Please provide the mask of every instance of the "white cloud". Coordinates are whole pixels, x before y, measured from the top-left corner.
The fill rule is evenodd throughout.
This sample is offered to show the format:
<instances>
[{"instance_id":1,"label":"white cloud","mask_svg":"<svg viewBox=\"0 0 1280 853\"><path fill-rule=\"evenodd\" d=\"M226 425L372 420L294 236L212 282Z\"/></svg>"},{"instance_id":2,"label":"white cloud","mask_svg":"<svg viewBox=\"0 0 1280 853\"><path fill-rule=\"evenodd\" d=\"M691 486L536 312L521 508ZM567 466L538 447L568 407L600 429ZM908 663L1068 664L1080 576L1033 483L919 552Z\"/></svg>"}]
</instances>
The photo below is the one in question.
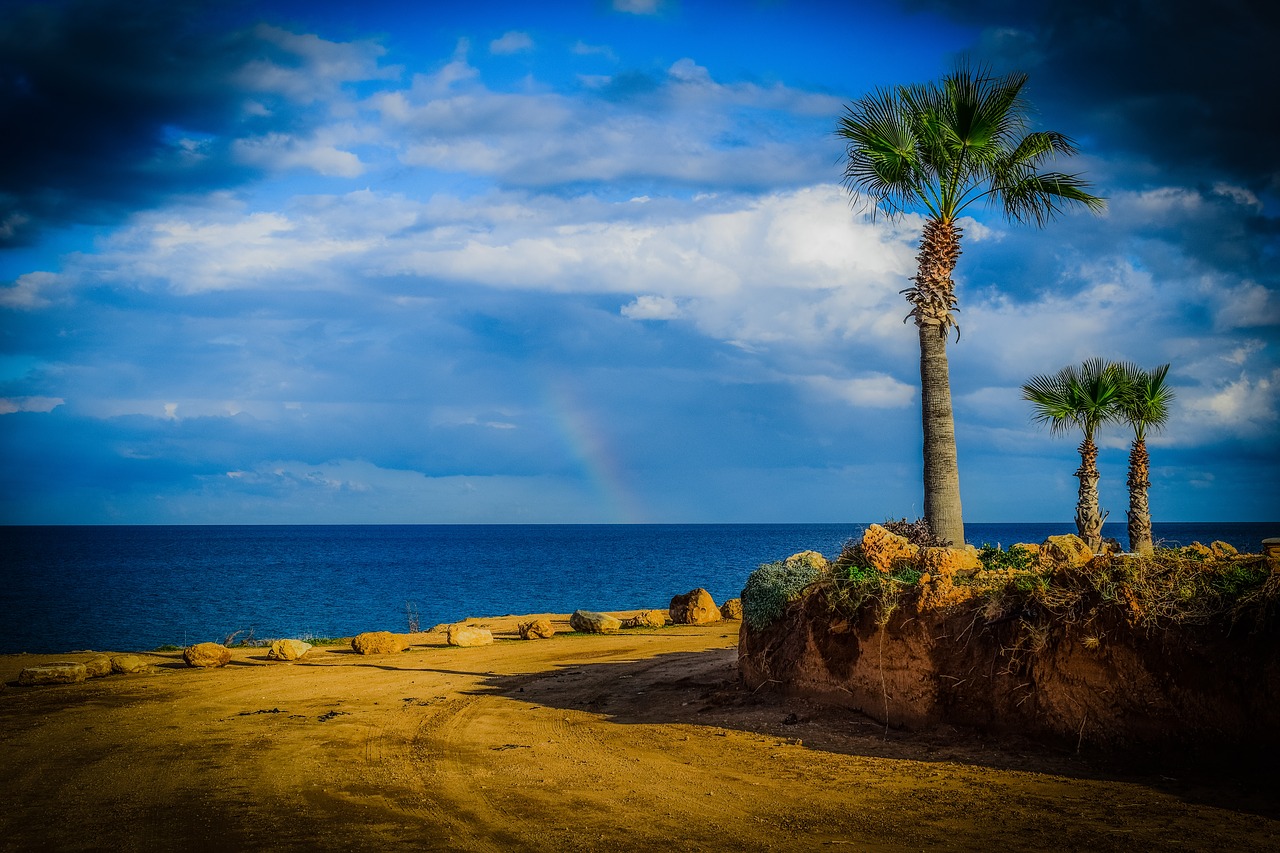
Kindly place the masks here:
<instances>
[{"instance_id":1,"label":"white cloud","mask_svg":"<svg viewBox=\"0 0 1280 853\"><path fill-rule=\"evenodd\" d=\"M668 297L651 295L642 295L637 297L630 303L621 308L621 314L631 319L642 320L673 320L680 316L679 306L675 300Z\"/></svg>"},{"instance_id":2,"label":"white cloud","mask_svg":"<svg viewBox=\"0 0 1280 853\"><path fill-rule=\"evenodd\" d=\"M321 175L352 178L363 174L364 166L357 155L317 140L306 140L280 133L272 133L264 136L244 138L234 141L232 149L238 160L245 164L268 170L309 169Z\"/></svg>"},{"instance_id":3,"label":"white cloud","mask_svg":"<svg viewBox=\"0 0 1280 853\"><path fill-rule=\"evenodd\" d=\"M883 373L873 373L862 377L839 378L822 375L795 377L793 381L797 381L811 388L823 396L863 408L902 408L910 405L915 398L915 388Z\"/></svg>"},{"instance_id":4,"label":"white cloud","mask_svg":"<svg viewBox=\"0 0 1280 853\"><path fill-rule=\"evenodd\" d=\"M617 11L633 14L642 15L652 15L657 13L661 6L661 0L613 0L613 8Z\"/></svg>"},{"instance_id":5,"label":"white cloud","mask_svg":"<svg viewBox=\"0 0 1280 853\"><path fill-rule=\"evenodd\" d=\"M20 275L12 285L0 287L0 306L16 309L29 310L46 307L53 303L44 293L60 284L60 276L54 273L42 271L36 271Z\"/></svg>"},{"instance_id":6,"label":"white cloud","mask_svg":"<svg viewBox=\"0 0 1280 853\"><path fill-rule=\"evenodd\" d=\"M506 55L531 51L535 47L532 39L527 33L518 31L508 31L503 36L490 42L490 53L497 55Z\"/></svg>"},{"instance_id":7,"label":"white cloud","mask_svg":"<svg viewBox=\"0 0 1280 853\"><path fill-rule=\"evenodd\" d=\"M253 32L258 38L293 56L294 61L286 65L265 58L249 63L240 72L238 82L250 90L280 94L296 102L309 103L335 98L340 87L349 82L398 79L402 70L397 67L379 67L379 61L386 49L371 40L343 43L329 41L310 34L296 34L277 27L261 24Z\"/></svg>"}]
</instances>

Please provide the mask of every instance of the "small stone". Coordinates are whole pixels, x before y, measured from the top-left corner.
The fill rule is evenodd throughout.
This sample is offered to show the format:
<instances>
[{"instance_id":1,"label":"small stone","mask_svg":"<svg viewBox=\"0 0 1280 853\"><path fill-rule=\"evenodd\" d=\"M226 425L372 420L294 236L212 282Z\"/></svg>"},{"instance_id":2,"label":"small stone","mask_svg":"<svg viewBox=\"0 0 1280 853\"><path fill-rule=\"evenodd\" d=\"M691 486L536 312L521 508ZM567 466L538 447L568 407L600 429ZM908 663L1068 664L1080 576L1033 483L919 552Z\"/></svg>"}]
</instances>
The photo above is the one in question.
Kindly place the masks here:
<instances>
[{"instance_id":1,"label":"small stone","mask_svg":"<svg viewBox=\"0 0 1280 853\"><path fill-rule=\"evenodd\" d=\"M118 654L111 656L112 672L122 674L130 674L144 672L150 668L152 660L133 654Z\"/></svg>"},{"instance_id":2,"label":"small stone","mask_svg":"<svg viewBox=\"0 0 1280 853\"><path fill-rule=\"evenodd\" d=\"M268 659L280 661L292 661L300 659L312 648L311 644L295 639L280 639L273 642L267 654Z\"/></svg>"},{"instance_id":3,"label":"small stone","mask_svg":"<svg viewBox=\"0 0 1280 853\"><path fill-rule=\"evenodd\" d=\"M1211 543L1209 547L1213 555L1218 558L1226 558L1238 555L1238 551L1234 546L1224 541L1219 540Z\"/></svg>"},{"instance_id":4,"label":"small stone","mask_svg":"<svg viewBox=\"0 0 1280 853\"><path fill-rule=\"evenodd\" d=\"M111 656L104 654L99 654L92 657L84 663L86 670L86 674L88 678L104 677L112 673L112 665Z\"/></svg>"},{"instance_id":5,"label":"small stone","mask_svg":"<svg viewBox=\"0 0 1280 853\"><path fill-rule=\"evenodd\" d=\"M351 644L354 651L363 655L389 654L402 652L409 646L403 637L384 631L361 633L352 639Z\"/></svg>"},{"instance_id":6,"label":"small stone","mask_svg":"<svg viewBox=\"0 0 1280 853\"><path fill-rule=\"evenodd\" d=\"M528 622L520 623L518 627L519 634L522 640L547 639L552 638L555 634L555 628L549 620L540 618Z\"/></svg>"},{"instance_id":7,"label":"small stone","mask_svg":"<svg viewBox=\"0 0 1280 853\"><path fill-rule=\"evenodd\" d=\"M670 603L669 613L673 623L694 625L709 624L720 621L722 617L720 611L709 592L703 588L697 588L685 594L673 597Z\"/></svg>"},{"instance_id":8,"label":"small stone","mask_svg":"<svg viewBox=\"0 0 1280 853\"><path fill-rule=\"evenodd\" d=\"M618 631L622 625L621 620L607 614L579 609L570 616L570 624L573 630L584 633L612 633Z\"/></svg>"},{"instance_id":9,"label":"small stone","mask_svg":"<svg viewBox=\"0 0 1280 853\"><path fill-rule=\"evenodd\" d=\"M31 686L55 684L66 684L83 682L87 676L85 664L73 662L53 662L51 663L24 668L19 675L18 684L25 686Z\"/></svg>"},{"instance_id":10,"label":"small stone","mask_svg":"<svg viewBox=\"0 0 1280 853\"><path fill-rule=\"evenodd\" d=\"M668 612L661 610L652 609L642 611L622 621L622 628L659 628L666 626L668 618Z\"/></svg>"},{"instance_id":11,"label":"small stone","mask_svg":"<svg viewBox=\"0 0 1280 853\"><path fill-rule=\"evenodd\" d=\"M231 659L231 653L229 649L221 644L210 642L189 645L183 652L183 659L188 666L200 668L217 668L225 666Z\"/></svg>"},{"instance_id":12,"label":"small stone","mask_svg":"<svg viewBox=\"0 0 1280 853\"><path fill-rule=\"evenodd\" d=\"M475 647L492 644L494 640L491 631L487 629L463 624L449 625L447 632L447 643L452 646L465 647Z\"/></svg>"},{"instance_id":13,"label":"small stone","mask_svg":"<svg viewBox=\"0 0 1280 853\"><path fill-rule=\"evenodd\" d=\"M740 598L734 598L726 601L721 605L720 610L722 617L727 620L741 621L743 614L742 602Z\"/></svg>"}]
</instances>

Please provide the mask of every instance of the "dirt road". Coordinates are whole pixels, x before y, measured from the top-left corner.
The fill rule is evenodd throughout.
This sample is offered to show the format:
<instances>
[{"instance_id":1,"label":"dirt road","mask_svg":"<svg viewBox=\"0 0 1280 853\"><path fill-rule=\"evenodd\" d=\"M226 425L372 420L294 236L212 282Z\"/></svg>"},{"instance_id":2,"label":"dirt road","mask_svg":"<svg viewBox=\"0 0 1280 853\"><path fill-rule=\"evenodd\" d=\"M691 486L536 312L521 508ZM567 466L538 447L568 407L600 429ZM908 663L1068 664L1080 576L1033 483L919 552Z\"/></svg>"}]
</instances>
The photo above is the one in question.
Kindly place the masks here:
<instances>
[{"instance_id":1,"label":"dirt road","mask_svg":"<svg viewBox=\"0 0 1280 853\"><path fill-rule=\"evenodd\" d=\"M859 715L743 693L734 679L738 623L526 641L512 640L516 618L483 620L500 638L492 647L448 648L439 634L413 635L414 646L403 654L364 658L345 648L316 648L296 664L268 662L263 649L238 649L225 669L190 670L177 653L157 654L151 674L115 675L71 686L17 687L20 668L51 660L84 660L85 655L0 657L0 850L459 850L1021 850L1280 850L1280 799L1275 781L1267 789L1230 771L1178 773L1176 759L1144 774L1104 769L1075 755L1036 744L988 743L971 732L893 733Z\"/></svg>"}]
</instances>

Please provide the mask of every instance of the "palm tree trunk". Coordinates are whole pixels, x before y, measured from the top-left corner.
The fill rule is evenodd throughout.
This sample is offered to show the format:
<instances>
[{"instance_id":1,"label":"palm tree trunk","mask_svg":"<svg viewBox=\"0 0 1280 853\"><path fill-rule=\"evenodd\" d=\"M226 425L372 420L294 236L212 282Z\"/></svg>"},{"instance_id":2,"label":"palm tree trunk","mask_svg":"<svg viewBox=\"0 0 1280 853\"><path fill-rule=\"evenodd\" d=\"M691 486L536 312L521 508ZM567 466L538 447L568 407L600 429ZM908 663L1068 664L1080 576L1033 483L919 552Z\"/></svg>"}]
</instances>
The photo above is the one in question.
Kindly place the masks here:
<instances>
[{"instance_id":1,"label":"palm tree trunk","mask_svg":"<svg viewBox=\"0 0 1280 853\"><path fill-rule=\"evenodd\" d=\"M932 532L940 539L961 547L964 542L957 455L946 346L950 328L956 323L952 312L956 304L951 274L959 258L961 230L953 222L931 219L924 226L914 286L903 291L913 308L910 314L917 324L920 343L920 363L922 402L924 511Z\"/></svg>"},{"instance_id":2,"label":"palm tree trunk","mask_svg":"<svg viewBox=\"0 0 1280 853\"><path fill-rule=\"evenodd\" d=\"M1129 490L1128 531L1131 552L1146 555L1153 553L1152 528L1148 498L1149 482L1149 458L1144 439L1136 439L1131 446L1127 484Z\"/></svg>"},{"instance_id":3,"label":"palm tree trunk","mask_svg":"<svg viewBox=\"0 0 1280 853\"><path fill-rule=\"evenodd\" d=\"M945 336L939 334L938 326L921 324L919 328L922 402L924 507L925 516L934 535L959 547L965 543L960 496L958 465Z\"/></svg>"},{"instance_id":4,"label":"palm tree trunk","mask_svg":"<svg viewBox=\"0 0 1280 853\"><path fill-rule=\"evenodd\" d=\"M1100 511L1097 484L1100 478L1097 466L1098 450L1091 437L1087 436L1078 448L1081 459L1081 466L1074 475L1080 480L1078 501L1076 512L1076 522L1079 536L1094 553L1100 553L1102 549L1102 528L1108 513Z\"/></svg>"}]
</instances>

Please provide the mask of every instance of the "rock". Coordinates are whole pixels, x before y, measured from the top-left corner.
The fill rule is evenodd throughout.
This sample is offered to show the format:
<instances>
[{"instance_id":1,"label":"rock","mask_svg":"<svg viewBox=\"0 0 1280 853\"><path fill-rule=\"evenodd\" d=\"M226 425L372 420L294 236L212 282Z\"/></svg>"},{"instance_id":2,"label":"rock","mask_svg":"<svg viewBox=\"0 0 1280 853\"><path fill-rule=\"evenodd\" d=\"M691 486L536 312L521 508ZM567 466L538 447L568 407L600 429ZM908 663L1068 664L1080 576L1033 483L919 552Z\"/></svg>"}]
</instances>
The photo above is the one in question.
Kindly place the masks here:
<instances>
[{"instance_id":1,"label":"rock","mask_svg":"<svg viewBox=\"0 0 1280 853\"><path fill-rule=\"evenodd\" d=\"M540 618L528 622L520 623L518 627L519 634L522 640L547 639L551 638L556 634L555 629L549 620Z\"/></svg>"},{"instance_id":2,"label":"rock","mask_svg":"<svg viewBox=\"0 0 1280 853\"><path fill-rule=\"evenodd\" d=\"M110 656L103 654L99 654L94 656L84 663L87 677L92 678L103 677L112 674L112 664Z\"/></svg>"},{"instance_id":3,"label":"rock","mask_svg":"<svg viewBox=\"0 0 1280 853\"><path fill-rule=\"evenodd\" d=\"M114 673L129 674L144 672L150 668L152 660L133 654L118 654L111 657L112 670Z\"/></svg>"},{"instance_id":4,"label":"rock","mask_svg":"<svg viewBox=\"0 0 1280 853\"><path fill-rule=\"evenodd\" d=\"M1238 551L1235 547L1224 541L1219 540L1211 543L1209 547L1213 556L1219 558L1225 558L1238 555Z\"/></svg>"},{"instance_id":5,"label":"rock","mask_svg":"<svg viewBox=\"0 0 1280 853\"><path fill-rule=\"evenodd\" d=\"M824 572L830 570L830 565L826 558L820 553L812 550L806 550L787 557L783 562L786 568L810 568L820 572Z\"/></svg>"},{"instance_id":6,"label":"rock","mask_svg":"<svg viewBox=\"0 0 1280 853\"><path fill-rule=\"evenodd\" d=\"M1055 570L1080 568L1092 560L1093 555L1085 541L1074 534L1049 536L1040 547L1040 561L1042 568Z\"/></svg>"},{"instance_id":7,"label":"rock","mask_svg":"<svg viewBox=\"0 0 1280 853\"><path fill-rule=\"evenodd\" d=\"M982 563L976 551L947 547L928 547L920 549L917 558L917 564L921 572L928 574L936 578L954 576L958 573L962 575L974 572L982 568Z\"/></svg>"},{"instance_id":8,"label":"rock","mask_svg":"<svg viewBox=\"0 0 1280 853\"><path fill-rule=\"evenodd\" d=\"M476 647L494 643L493 636L489 629L461 624L457 624L448 626L447 633L447 643L452 646L465 647Z\"/></svg>"},{"instance_id":9,"label":"rock","mask_svg":"<svg viewBox=\"0 0 1280 853\"><path fill-rule=\"evenodd\" d=\"M361 633L352 639L351 644L354 651L363 655L370 655L400 653L409 646L402 636L383 631Z\"/></svg>"},{"instance_id":10,"label":"rock","mask_svg":"<svg viewBox=\"0 0 1280 853\"><path fill-rule=\"evenodd\" d=\"M18 684L26 686L32 686L54 684L63 684L84 682L87 676L86 668L84 664L73 662L54 662L25 668L19 673Z\"/></svg>"},{"instance_id":11,"label":"rock","mask_svg":"<svg viewBox=\"0 0 1280 853\"><path fill-rule=\"evenodd\" d=\"M743 614L742 602L740 598L734 598L726 601L721 605L720 610L722 618L728 620L741 621Z\"/></svg>"},{"instance_id":12,"label":"rock","mask_svg":"<svg viewBox=\"0 0 1280 853\"><path fill-rule=\"evenodd\" d=\"M202 668L215 668L224 666L231 661L231 653L229 649L221 644L210 642L189 645L183 652L183 659L188 666Z\"/></svg>"},{"instance_id":13,"label":"rock","mask_svg":"<svg viewBox=\"0 0 1280 853\"><path fill-rule=\"evenodd\" d=\"M877 524L870 524L864 533L861 545L864 556L870 565L882 572L889 573L899 561L914 559L919 549L905 538L889 531Z\"/></svg>"},{"instance_id":14,"label":"rock","mask_svg":"<svg viewBox=\"0 0 1280 853\"><path fill-rule=\"evenodd\" d=\"M1033 555L1039 555L1041 546L1039 544L1025 543L1016 543L1010 547L1010 551L1014 548L1019 548L1024 550Z\"/></svg>"},{"instance_id":15,"label":"rock","mask_svg":"<svg viewBox=\"0 0 1280 853\"><path fill-rule=\"evenodd\" d=\"M570 624L573 630L584 633L612 633L618 631L622 625L621 620L607 614L579 609L570 616Z\"/></svg>"},{"instance_id":16,"label":"rock","mask_svg":"<svg viewBox=\"0 0 1280 853\"><path fill-rule=\"evenodd\" d=\"M622 621L622 628L661 628L667 624L668 615L666 611L655 610L645 610Z\"/></svg>"},{"instance_id":17,"label":"rock","mask_svg":"<svg viewBox=\"0 0 1280 853\"><path fill-rule=\"evenodd\" d=\"M312 648L311 644L295 639L280 639L273 642L267 654L268 659L282 661L292 661L300 659Z\"/></svg>"},{"instance_id":18,"label":"rock","mask_svg":"<svg viewBox=\"0 0 1280 853\"><path fill-rule=\"evenodd\" d=\"M711 595L704 588L696 588L688 593L673 597L670 603L669 612L672 621L676 624L688 624L695 625L715 623L721 620L721 614Z\"/></svg>"},{"instance_id":19,"label":"rock","mask_svg":"<svg viewBox=\"0 0 1280 853\"><path fill-rule=\"evenodd\" d=\"M1115 555L1124 553L1124 549L1118 539L1109 537L1104 539L1101 553Z\"/></svg>"},{"instance_id":20,"label":"rock","mask_svg":"<svg viewBox=\"0 0 1280 853\"><path fill-rule=\"evenodd\" d=\"M1180 550L1189 556L1197 557L1205 559L1211 558L1213 554L1212 550L1198 541L1197 540Z\"/></svg>"}]
</instances>

